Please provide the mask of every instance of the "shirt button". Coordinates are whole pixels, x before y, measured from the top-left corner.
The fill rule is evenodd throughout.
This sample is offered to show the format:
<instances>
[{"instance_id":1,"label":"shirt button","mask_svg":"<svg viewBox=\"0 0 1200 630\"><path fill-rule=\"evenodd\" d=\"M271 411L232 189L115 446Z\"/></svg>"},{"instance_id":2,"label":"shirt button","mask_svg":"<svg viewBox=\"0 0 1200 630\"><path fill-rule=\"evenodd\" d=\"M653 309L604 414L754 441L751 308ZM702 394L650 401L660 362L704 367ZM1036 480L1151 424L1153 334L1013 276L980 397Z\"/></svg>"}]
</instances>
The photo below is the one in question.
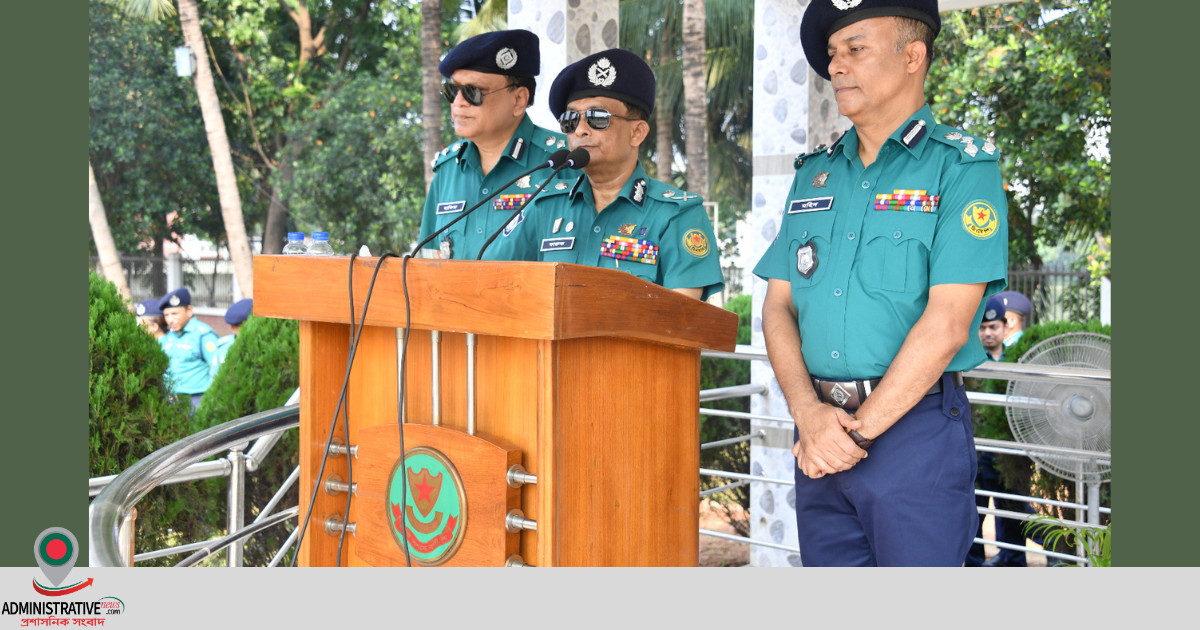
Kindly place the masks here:
<instances>
[{"instance_id":1,"label":"shirt button","mask_svg":"<svg viewBox=\"0 0 1200 630\"><path fill-rule=\"evenodd\" d=\"M842 291L840 288L836 288L834 292L835 297L839 297L842 295Z\"/></svg>"},{"instance_id":2,"label":"shirt button","mask_svg":"<svg viewBox=\"0 0 1200 630\"><path fill-rule=\"evenodd\" d=\"M866 189L869 188L870 185L868 180L864 180L862 183L862 188Z\"/></svg>"},{"instance_id":3,"label":"shirt button","mask_svg":"<svg viewBox=\"0 0 1200 630\"><path fill-rule=\"evenodd\" d=\"M482 234L483 232L482 228L477 228L477 232L478 234Z\"/></svg>"},{"instance_id":4,"label":"shirt button","mask_svg":"<svg viewBox=\"0 0 1200 630\"><path fill-rule=\"evenodd\" d=\"M840 357L840 353L836 350L831 352L831 356L833 359L837 359Z\"/></svg>"},{"instance_id":5,"label":"shirt button","mask_svg":"<svg viewBox=\"0 0 1200 630\"><path fill-rule=\"evenodd\" d=\"M855 234L854 232L850 232L849 234L848 232L848 239L850 240L854 240L855 236Z\"/></svg>"},{"instance_id":6,"label":"shirt button","mask_svg":"<svg viewBox=\"0 0 1200 630\"><path fill-rule=\"evenodd\" d=\"M596 226L593 228L593 232L595 233L599 233L601 230L602 229L598 226Z\"/></svg>"},{"instance_id":7,"label":"shirt button","mask_svg":"<svg viewBox=\"0 0 1200 630\"><path fill-rule=\"evenodd\" d=\"M801 238L806 238L808 234L807 230L806 230L802 232Z\"/></svg>"},{"instance_id":8,"label":"shirt button","mask_svg":"<svg viewBox=\"0 0 1200 630\"><path fill-rule=\"evenodd\" d=\"M898 239L900 238L902 234L901 231L898 230L893 233L894 238Z\"/></svg>"},{"instance_id":9,"label":"shirt button","mask_svg":"<svg viewBox=\"0 0 1200 630\"><path fill-rule=\"evenodd\" d=\"M488 188L484 188L481 190L482 194L489 194L489 192L490 192Z\"/></svg>"}]
</instances>

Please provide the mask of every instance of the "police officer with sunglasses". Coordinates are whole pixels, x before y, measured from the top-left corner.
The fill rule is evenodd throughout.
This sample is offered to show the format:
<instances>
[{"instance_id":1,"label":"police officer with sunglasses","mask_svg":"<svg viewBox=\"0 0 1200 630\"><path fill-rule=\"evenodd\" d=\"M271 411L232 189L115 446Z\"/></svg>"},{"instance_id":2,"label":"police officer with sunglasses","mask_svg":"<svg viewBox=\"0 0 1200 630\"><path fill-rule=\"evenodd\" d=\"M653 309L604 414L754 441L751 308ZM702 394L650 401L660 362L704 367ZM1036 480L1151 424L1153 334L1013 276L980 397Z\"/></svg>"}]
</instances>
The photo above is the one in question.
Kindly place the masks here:
<instances>
[{"instance_id":1,"label":"police officer with sunglasses","mask_svg":"<svg viewBox=\"0 0 1200 630\"><path fill-rule=\"evenodd\" d=\"M441 90L451 105L451 119L456 132L462 139L442 149L433 163L434 175L425 203L419 239L423 239L455 219L482 199L496 196L489 207L481 208L425 246L436 257L447 259L474 259L483 243L534 190L537 183L526 177L503 191L498 188L566 146L564 135L535 126L525 111L534 103L536 76L540 70L539 40L535 34L524 30L508 30L483 34L467 39L450 51L439 65L439 72L448 79Z\"/></svg>"},{"instance_id":2,"label":"police officer with sunglasses","mask_svg":"<svg viewBox=\"0 0 1200 630\"><path fill-rule=\"evenodd\" d=\"M549 105L572 149L585 148L591 157L581 176L570 175L548 186L531 204L521 225L510 225L485 254L485 259L565 262L620 270L702 301L725 286L712 229L700 197L648 178L638 160L638 149L649 133L648 118L653 109L656 82L652 71L640 57L628 51L613 48L587 57L563 70L552 84Z\"/></svg>"}]
</instances>

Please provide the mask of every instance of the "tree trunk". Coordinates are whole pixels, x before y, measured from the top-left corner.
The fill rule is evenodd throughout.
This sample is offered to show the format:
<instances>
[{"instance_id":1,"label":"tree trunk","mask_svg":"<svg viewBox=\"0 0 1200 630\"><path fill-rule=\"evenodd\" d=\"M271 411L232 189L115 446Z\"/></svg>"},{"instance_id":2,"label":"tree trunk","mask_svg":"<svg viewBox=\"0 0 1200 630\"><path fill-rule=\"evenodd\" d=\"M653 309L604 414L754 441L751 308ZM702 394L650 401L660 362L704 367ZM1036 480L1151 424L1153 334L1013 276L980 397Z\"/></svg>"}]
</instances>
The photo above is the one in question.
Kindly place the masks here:
<instances>
[{"instance_id":1,"label":"tree trunk","mask_svg":"<svg viewBox=\"0 0 1200 630\"><path fill-rule=\"evenodd\" d=\"M706 57L706 31L705 0L683 0L683 58L682 77L685 107L684 118L684 129L686 137L687 181L688 190L708 199L708 163L707 140L708 135L705 63Z\"/></svg>"},{"instance_id":2,"label":"tree trunk","mask_svg":"<svg viewBox=\"0 0 1200 630\"><path fill-rule=\"evenodd\" d=\"M187 45L195 56L197 64L194 81L205 127L216 176L220 205L230 253L241 290L245 297L250 298L253 294L253 272L252 253L246 231L230 147L199 22L197 0L178 0L180 23Z\"/></svg>"},{"instance_id":3,"label":"tree trunk","mask_svg":"<svg viewBox=\"0 0 1200 630\"><path fill-rule=\"evenodd\" d=\"M289 211L282 198L284 194L282 186L267 188L270 193L268 210L263 233L262 250L263 255L281 255L286 239ZM277 172L281 182L291 182L293 169L291 163L292 159L289 148L283 142L282 138L277 136L275 143L275 155L277 162Z\"/></svg>"},{"instance_id":4,"label":"tree trunk","mask_svg":"<svg viewBox=\"0 0 1200 630\"><path fill-rule=\"evenodd\" d=\"M668 98L668 84L664 81L659 81L660 91L658 98L656 113L656 153L657 179L669 185L674 186L672 174L673 155L674 108L670 106ZM669 33L663 35L662 50L660 60L660 68L673 60L669 46L670 37Z\"/></svg>"},{"instance_id":5,"label":"tree trunk","mask_svg":"<svg viewBox=\"0 0 1200 630\"><path fill-rule=\"evenodd\" d=\"M114 283L122 296L127 300L131 301L132 297L109 226L92 167L89 161L89 219L92 233L96 246L104 277Z\"/></svg>"},{"instance_id":6,"label":"tree trunk","mask_svg":"<svg viewBox=\"0 0 1200 630\"><path fill-rule=\"evenodd\" d=\"M421 11L422 21L421 30L422 52L422 113L424 133L424 169L427 189L433 178L432 163L441 147L442 97L440 90L438 66L441 48L441 0L421 0Z\"/></svg>"}]
</instances>

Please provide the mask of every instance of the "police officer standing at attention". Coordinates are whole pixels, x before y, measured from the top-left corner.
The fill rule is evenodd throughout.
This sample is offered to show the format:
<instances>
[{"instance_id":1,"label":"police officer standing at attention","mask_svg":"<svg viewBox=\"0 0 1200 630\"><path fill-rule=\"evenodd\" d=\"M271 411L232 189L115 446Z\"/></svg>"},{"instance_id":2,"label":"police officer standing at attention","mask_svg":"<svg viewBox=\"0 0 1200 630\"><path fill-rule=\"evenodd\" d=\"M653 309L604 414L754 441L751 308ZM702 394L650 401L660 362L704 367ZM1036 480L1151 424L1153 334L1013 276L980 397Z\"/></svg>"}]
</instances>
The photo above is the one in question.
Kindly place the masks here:
<instances>
[{"instance_id":1,"label":"police officer standing at attention","mask_svg":"<svg viewBox=\"0 0 1200 630\"><path fill-rule=\"evenodd\" d=\"M533 193L536 185L528 176L502 192L499 187L541 162L547 161L550 154L566 146L563 135L535 126L525 110L533 104L540 65L539 38L526 30L508 30L482 34L465 40L449 52L439 65L439 72L449 79L441 91L451 104L451 119L456 133L464 139L442 149L433 164L434 175L425 203L419 240L423 240L481 200L495 195L490 207L480 208L425 246L442 259L475 259L485 240Z\"/></svg>"},{"instance_id":2,"label":"police officer standing at attention","mask_svg":"<svg viewBox=\"0 0 1200 630\"><path fill-rule=\"evenodd\" d=\"M647 121L654 108L655 80L652 70L639 56L626 50L612 49L591 55L563 69L551 87L549 105L573 149L585 148L591 157L578 179L557 181L532 200L527 220L517 219L503 230L504 235L485 254L485 258L504 260L534 260L564 262L621 270L702 301L723 288L723 278L711 225L699 196L689 194L647 177L638 160L638 150L650 131Z\"/></svg>"},{"instance_id":3,"label":"police officer standing at attention","mask_svg":"<svg viewBox=\"0 0 1200 630\"><path fill-rule=\"evenodd\" d=\"M975 339L986 298L1005 287L1007 260L1006 200L993 144L936 122L924 100L924 81L941 23L936 0L812 0L801 22L801 39L808 62L821 77L831 80L839 111L855 124L831 147L797 157L795 176L777 237L754 271L770 283L761 313L769 358L796 425L796 511L802 562L809 566L961 566L979 523L973 492L977 461L962 373L985 361L984 349Z\"/></svg>"},{"instance_id":4,"label":"police officer standing at attention","mask_svg":"<svg viewBox=\"0 0 1200 630\"><path fill-rule=\"evenodd\" d=\"M217 335L208 325L194 318L190 300L190 293L187 288L180 288L165 295L158 303L171 331L159 342L170 360L168 374L173 394L189 396L193 413L199 405L203 394L211 383L210 365L217 348Z\"/></svg>"},{"instance_id":5,"label":"police officer standing at attention","mask_svg":"<svg viewBox=\"0 0 1200 630\"><path fill-rule=\"evenodd\" d=\"M220 367L225 361L226 355L236 339L237 333L241 326L252 313L252 299L244 299L235 303L228 308L224 316L224 321L233 328L234 333L218 338L217 345L210 367L211 376L215 378Z\"/></svg>"}]
</instances>

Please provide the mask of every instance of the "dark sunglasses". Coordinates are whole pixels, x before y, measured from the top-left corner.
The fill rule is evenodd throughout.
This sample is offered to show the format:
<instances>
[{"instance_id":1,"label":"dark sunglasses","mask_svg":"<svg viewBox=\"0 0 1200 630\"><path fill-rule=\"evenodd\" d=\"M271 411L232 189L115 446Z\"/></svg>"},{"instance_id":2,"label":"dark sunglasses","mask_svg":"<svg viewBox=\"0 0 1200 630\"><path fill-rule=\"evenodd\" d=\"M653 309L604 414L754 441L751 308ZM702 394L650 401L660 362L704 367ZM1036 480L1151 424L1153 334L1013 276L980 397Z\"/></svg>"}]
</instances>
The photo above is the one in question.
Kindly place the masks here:
<instances>
[{"instance_id":1,"label":"dark sunglasses","mask_svg":"<svg viewBox=\"0 0 1200 630\"><path fill-rule=\"evenodd\" d=\"M635 121L640 119L613 114L604 109L598 108L590 108L583 113L582 118L586 119L588 126L595 130L603 130L609 127L611 118L618 118L626 120ZM559 118L560 128L564 134L569 134L576 130L581 118L580 112L567 110Z\"/></svg>"},{"instance_id":2,"label":"dark sunglasses","mask_svg":"<svg viewBox=\"0 0 1200 630\"><path fill-rule=\"evenodd\" d=\"M461 90L466 102L473 106L481 106L484 96L502 90L517 87L516 85L510 85L486 92L475 86L467 85L459 85L451 83L444 83L442 86L442 92L445 98L452 104Z\"/></svg>"}]
</instances>

